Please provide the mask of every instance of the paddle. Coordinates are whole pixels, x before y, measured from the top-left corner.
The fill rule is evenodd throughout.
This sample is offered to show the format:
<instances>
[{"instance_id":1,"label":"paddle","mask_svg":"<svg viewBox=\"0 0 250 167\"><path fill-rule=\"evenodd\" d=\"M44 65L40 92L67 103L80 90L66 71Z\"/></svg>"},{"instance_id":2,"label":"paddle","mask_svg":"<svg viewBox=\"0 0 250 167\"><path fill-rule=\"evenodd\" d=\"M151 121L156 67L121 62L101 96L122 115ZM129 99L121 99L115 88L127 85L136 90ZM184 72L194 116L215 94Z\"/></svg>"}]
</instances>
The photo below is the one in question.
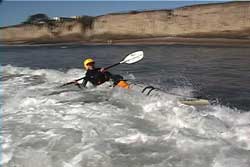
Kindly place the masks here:
<instances>
[{"instance_id":1,"label":"paddle","mask_svg":"<svg viewBox=\"0 0 250 167\"><path fill-rule=\"evenodd\" d=\"M103 69L106 70L107 70L118 65L126 63L124 64L133 64L140 61L144 56L143 51L136 51L138 52L134 52L126 56L123 60L118 63L116 63L112 65L105 68Z\"/></svg>"},{"instance_id":2,"label":"paddle","mask_svg":"<svg viewBox=\"0 0 250 167\"><path fill-rule=\"evenodd\" d=\"M143 51L137 51L135 52L134 52L128 55L122 60L118 63L116 63L105 68L104 67L104 71L119 65L122 64L133 64L140 61L142 58L143 60L144 55ZM76 82L81 80L85 78L86 77L82 77L82 78L77 79L73 81L66 83L60 86L61 87L72 84L76 83Z\"/></svg>"}]
</instances>

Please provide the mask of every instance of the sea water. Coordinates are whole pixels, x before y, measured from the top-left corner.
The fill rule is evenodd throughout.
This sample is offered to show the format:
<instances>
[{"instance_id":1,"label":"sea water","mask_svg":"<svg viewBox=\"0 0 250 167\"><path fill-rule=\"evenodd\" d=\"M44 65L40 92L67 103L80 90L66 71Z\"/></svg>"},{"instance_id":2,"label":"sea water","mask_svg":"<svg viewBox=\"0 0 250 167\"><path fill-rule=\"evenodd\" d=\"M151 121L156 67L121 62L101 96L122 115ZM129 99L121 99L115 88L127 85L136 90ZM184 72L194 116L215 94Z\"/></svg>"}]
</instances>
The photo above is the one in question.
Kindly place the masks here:
<instances>
[{"instance_id":1,"label":"sea water","mask_svg":"<svg viewBox=\"0 0 250 167\"><path fill-rule=\"evenodd\" d=\"M12 167L45 167L128 167L202 167L250 167L250 67L250 48L230 47L214 47L174 45L170 46L93 46L71 45L36 45L34 46L4 46L0 47L1 57L1 141L2 148L1 165ZM130 65L122 65L112 68L110 72L122 75L133 84L135 91L109 87L109 83L103 86L89 89L80 89L73 85L58 87L63 84L83 76L82 61L86 58L95 58L97 66L104 67L119 62L122 58L130 53L139 50L144 50L144 59L136 64ZM205 106L189 106L182 104L177 100L181 97L172 94L184 96L199 96L211 100L211 105ZM149 85L159 88L164 92L159 96L146 96L140 93L141 86Z\"/></svg>"}]
</instances>

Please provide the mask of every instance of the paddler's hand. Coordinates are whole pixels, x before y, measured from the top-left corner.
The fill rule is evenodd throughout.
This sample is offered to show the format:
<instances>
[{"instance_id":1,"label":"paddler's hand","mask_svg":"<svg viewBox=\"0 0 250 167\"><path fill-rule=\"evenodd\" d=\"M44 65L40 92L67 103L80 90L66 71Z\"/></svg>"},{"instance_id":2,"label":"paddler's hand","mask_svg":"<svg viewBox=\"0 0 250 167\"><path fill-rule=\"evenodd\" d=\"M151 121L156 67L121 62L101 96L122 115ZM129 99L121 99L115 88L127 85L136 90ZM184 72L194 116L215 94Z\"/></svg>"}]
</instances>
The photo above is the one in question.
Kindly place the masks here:
<instances>
[{"instance_id":1,"label":"paddler's hand","mask_svg":"<svg viewBox=\"0 0 250 167\"><path fill-rule=\"evenodd\" d=\"M74 82L74 84L80 88L82 87L80 85L77 81L77 80L72 81Z\"/></svg>"},{"instance_id":2,"label":"paddler's hand","mask_svg":"<svg viewBox=\"0 0 250 167\"><path fill-rule=\"evenodd\" d=\"M105 68L101 68L100 71L101 72L105 72Z\"/></svg>"},{"instance_id":3,"label":"paddler's hand","mask_svg":"<svg viewBox=\"0 0 250 167\"><path fill-rule=\"evenodd\" d=\"M72 82L76 85L80 85L79 84L77 80L75 80Z\"/></svg>"}]
</instances>

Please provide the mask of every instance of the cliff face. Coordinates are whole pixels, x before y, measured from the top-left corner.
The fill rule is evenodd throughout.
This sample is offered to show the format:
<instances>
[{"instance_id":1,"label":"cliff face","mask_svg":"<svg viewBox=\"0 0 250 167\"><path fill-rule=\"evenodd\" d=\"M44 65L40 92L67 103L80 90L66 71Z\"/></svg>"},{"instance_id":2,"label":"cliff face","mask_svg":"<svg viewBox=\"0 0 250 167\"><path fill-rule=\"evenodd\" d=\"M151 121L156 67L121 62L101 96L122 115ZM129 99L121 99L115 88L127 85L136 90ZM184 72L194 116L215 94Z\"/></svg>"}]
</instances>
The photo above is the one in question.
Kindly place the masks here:
<instances>
[{"instance_id":1,"label":"cliff face","mask_svg":"<svg viewBox=\"0 0 250 167\"><path fill-rule=\"evenodd\" d=\"M16 43L31 42L37 42L35 41L44 42L49 42L72 41L79 40L83 38L83 34L81 33L82 29L82 24L77 22L65 22L61 23L50 24L36 25L28 25L30 24L16 26L0 29L0 31L1 35L0 40L7 43L10 42Z\"/></svg>"},{"instance_id":2,"label":"cliff face","mask_svg":"<svg viewBox=\"0 0 250 167\"><path fill-rule=\"evenodd\" d=\"M61 41L104 41L118 39L145 38L158 37L212 37L235 38L250 38L250 2L232 2L230 3L199 5L191 6L180 8L173 10L167 10L149 11L124 13L110 14L96 17L89 21L76 21L39 25L26 25L4 28L0 29L0 40L6 42L20 42L24 41L28 42L37 41L46 41L50 42Z\"/></svg>"},{"instance_id":3,"label":"cliff face","mask_svg":"<svg viewBox=\"0 0 250 167\"><path fill-rule=\"evenodd\" d=\"M116 37L129 36L145 37L180 36L215 36L222 35L226 37L226 35L231 36L235 36L240 37L239 32L249 32L241 35L244 37L249 34L250 30L250 2L240 2L238 3L232 3L208 5L203 5L179 8L180 9L172 10L153 11L131 14L109 15L99 17L95 20L91 35L96 36L111 35Z\"/></svg>"}]
</instances>

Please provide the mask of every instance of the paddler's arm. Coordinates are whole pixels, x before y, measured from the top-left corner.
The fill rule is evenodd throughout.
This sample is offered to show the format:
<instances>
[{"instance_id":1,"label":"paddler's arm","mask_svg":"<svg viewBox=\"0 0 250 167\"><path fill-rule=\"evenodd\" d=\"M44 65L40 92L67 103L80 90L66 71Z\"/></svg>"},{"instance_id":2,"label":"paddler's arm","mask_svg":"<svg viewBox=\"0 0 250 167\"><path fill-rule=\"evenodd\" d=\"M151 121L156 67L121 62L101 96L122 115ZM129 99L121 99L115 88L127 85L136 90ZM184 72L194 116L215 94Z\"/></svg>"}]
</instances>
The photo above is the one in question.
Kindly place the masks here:
<instances>
[{"instance_id":1,"label":"paddler's arm","mask_svg":"<svg viewBox=\"0 0 250 167\"><path fill-rule=\"evenodd\" d=\"M100 68L99 71L103 73L105 75L106 81L110 81L108 80L112 79L112 74L108 71L105 70L105 68Z\"/></svg>"},{"instance_id":2,"label":"paddler's arm","mask_svg":"<svg viewBox=\"0 0 250 167\"><path fill-rule=\"evenodd\" d=\"M105 68L101 68L101 70L100 71L106 74L105 75L105 76L107 80L110 80L110 78L113 82L114 87L116 85L117 85L118 82L124 79L123 78L121 75L116 75L112 74L104 69Z\"/></svg>"}]
</instances>

